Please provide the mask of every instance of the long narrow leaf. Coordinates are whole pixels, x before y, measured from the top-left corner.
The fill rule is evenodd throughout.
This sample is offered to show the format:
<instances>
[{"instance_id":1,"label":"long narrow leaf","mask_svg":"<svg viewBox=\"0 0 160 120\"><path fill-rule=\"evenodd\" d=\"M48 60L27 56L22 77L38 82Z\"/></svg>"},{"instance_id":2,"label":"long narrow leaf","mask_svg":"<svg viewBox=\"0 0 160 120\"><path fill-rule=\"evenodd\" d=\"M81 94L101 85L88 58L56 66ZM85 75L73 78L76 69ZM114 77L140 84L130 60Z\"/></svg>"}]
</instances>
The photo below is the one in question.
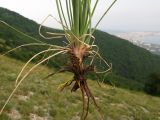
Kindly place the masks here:
<instances>
[{"instance_id":1,"label":"long narrow leaf","mask_svg":"<svg viewBox=\"0 0 160 120\"><path fill-rule=\"evenodd\" d=\"M92 35L93 33L96 29L97 27L104 17L112 7L116 2L118 0L114 0L112 3L102 16L97 23L94 28L92 32Z\"/></svg>"}]
</instances>

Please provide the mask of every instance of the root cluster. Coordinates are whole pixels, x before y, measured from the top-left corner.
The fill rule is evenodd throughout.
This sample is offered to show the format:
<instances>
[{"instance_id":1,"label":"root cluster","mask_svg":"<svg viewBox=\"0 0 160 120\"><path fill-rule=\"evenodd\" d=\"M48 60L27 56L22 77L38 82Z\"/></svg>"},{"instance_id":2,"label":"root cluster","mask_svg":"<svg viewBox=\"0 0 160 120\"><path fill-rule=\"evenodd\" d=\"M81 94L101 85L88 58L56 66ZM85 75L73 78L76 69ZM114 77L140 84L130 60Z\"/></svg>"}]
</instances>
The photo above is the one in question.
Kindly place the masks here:
<instances>
[{"instance_id":1,"label":"root cluster","mask_svg":"<svg viewBox=\"0 0 160 120\"><path fill-rule=\"evenodd\" d=\"M96 66L92 64L88 65L88 66L84 64L84 62L91 54L89 52L90 47L84 46L82 46L78 48L73 43L71 47L70 45L67 53L69 57L70 61L71 62L64 67L58 71L47 76L46 78L47 78L57 73L62 72L66 72L64 71L70 72L74 74L72 80L68 81L60 86L61 91L62 90L66 87L71 85L72 83L74 84L71 90L71 92L75 92L79 89L81 90L83 102L83 106L81 118L83 120L85 120L87 117L89 109L89 104L91 99L92 100L95 106L99 112L101 111L99 106L98 106L94 97L90 90L88 85L87 83L87 79L86 77L89 72L93 72L96 73Z\"/></svg>"}]
</instances>

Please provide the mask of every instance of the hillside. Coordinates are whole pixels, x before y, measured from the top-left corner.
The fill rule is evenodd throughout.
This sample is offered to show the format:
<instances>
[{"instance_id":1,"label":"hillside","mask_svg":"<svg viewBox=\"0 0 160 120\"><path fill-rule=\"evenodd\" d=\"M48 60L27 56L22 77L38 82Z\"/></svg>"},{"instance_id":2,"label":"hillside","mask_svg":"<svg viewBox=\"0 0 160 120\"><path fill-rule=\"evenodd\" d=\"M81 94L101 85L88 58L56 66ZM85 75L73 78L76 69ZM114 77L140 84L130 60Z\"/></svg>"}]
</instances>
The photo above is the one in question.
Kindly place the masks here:
<instances>
[{"instance_id":1,"label":"hillside","mask_svg":"<svg viewBox=\"0 0 160 120\"><path fill-rule=\"evenodd\" d=\"M160 56L151 54L150 52L144 49L134 45L131 43L125 40L109 34L108 33L97 30L94 35L96 38L96 43L99 47L102 55L106 59L113 64L113 73L107 80L112 81L116 84L117 84L121 86L129 86L142 87L145 82L148 78L148 77L151 73L158 72L160 71ZM42 39L38 34L38 29L39 25L35 22L24 17L16 13L3 8L0 8L0 20L4 20L5 21L9 24L25 33L34 37L40 40L41 41L50 43L55 44L61 44L65 45L65 43L60 40L65 41L65 38L61 39L47 40ZM0 51L3 52L8 50L16 46L26 43L37 42L32 39L25 36L8 27L1 23L0 24ZM39 51L46 48L28 47L16 51L16 52L11 53L11 56L18 59L25 61L34 54ZM52 61L54 62L49 64L57 67L60 63L59 62L61 58L57 59L59 60ZM44 32L47 30L55 32L62 32L62 31L49 28L44 28L43 31ZM118 79L121 78L121 80Z\"/></svg>"},{"instance_id":2,"label":"hillside","mask_svg":"<svg viewBox=\"0 0 160 120\"><path fill-rule=\"evenodd\" d=\"M93 35L97 38L96 42L99 47L100 45L100 50L102 54L103 54L106 59L107 57L109 61L113 63L113 71L122 76L132 79L140 80L140 82L143 82L147 77L147 76L153 72L160 71L160 56L156 55L153 54L148 51L147 50L134 45L128 41L114 36L101 31L96 31L95 35Z\"/></svg>"},{"instance_id":3,"label":"hillside","mask_svg":"<svg viewBox=\"0 0 160 120\"><path fill-rule=\"evenodd\" d=\"M68 73L58 74L46 80L42 80L42 78L54 70L43 66L40 66L32 72L28 78L23 81L21 85L7 106L4 112L0 118L2 120L13 120L17 119L24 120L35 120L33 119L42 120L46 119L49 120L78 120L81 112L82 103L81 100L81 93L79 90L75 93L70 93L70 87L61 92L57 89L57 86L64 81L71 79L72 75ZM110 86L105 84L100 84L103 86L101 87L98 86L97 82L89 80L89 85L93 93L94 94L99 105L102 109L105 116L105 120L159 120L160 112L159 114L160 108L160 98L147 95L141 92L137 92ZM6 57L1 57L0 60L0 92L0 109L13 89L16 77L24 63L17 60ZM88 118L87 120L99 120L99 115L95 109L95 107L91 103ZM28 66L33 66L33 63Z\"/></svg>"}]
</instances>

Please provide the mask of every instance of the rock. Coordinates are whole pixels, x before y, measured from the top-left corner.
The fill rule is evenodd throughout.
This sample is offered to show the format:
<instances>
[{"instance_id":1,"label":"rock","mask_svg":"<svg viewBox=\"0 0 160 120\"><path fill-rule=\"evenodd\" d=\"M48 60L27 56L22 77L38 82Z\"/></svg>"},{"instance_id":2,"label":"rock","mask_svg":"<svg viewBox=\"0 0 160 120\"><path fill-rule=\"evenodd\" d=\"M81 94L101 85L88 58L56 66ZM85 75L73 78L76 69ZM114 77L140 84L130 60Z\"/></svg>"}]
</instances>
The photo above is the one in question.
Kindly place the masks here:
<instances>
[{"instance_id":1,"label":"rock","mask_svg":"<svg viewBox=\"0 0 160 120\"><path fill-rule=\"evenodd\" d=\"M25 102L30 98L28 96L18 95L18 100L25 101Z\"/></svg>"},{"instance_id":2,"label":"rock","mask_svg":"<svg viewBox=\"0 0 160 120\"><path fill-rule=\"evenodd\" d=\"M8 113L8 116L13 120L21 120L21 114L19 113L20 112L15 109L11 109L11 111L12 112Z\"/></svg>"},{"instance_id":3,"label":"rock","mask_svg":"<svg viewBox=\"0 0 160 120\"><path fill-rule=\"evenodd\" d=\"M38 110L40 108L38 106L34 106L33 108L34 110Z\"/></svg>"},{"instance_id":4,"label":"rock","mask_svg":"<svg viewBox=\"0 0 160 120\"><path fill-rule=\"evenodd\" d=\"M48 120L47 117L41 117L35 114L31 113L30 112L29 118L30 116L30 120Z\"/></svg>"},{"instance_id":5,"label":"rock","mask_svg":"<svg viewBox=\"0 0 160 120\"><path fill-rule=\"evenodd\" d=\"M28 94L29 97L33 96L34 94L35 93L30 91Z\"/></svg>"},{"instance_id":6,"label":"rock","mask_svg":"<svg viewBox=\"0 0 160 120\"><path fill-rule=\"evenodd\" d=\"M139 107L142 109L144 113L149 113L149 111L145 108L142 106Z\"/></svg>"},{"instance_id":7,"label":"rock","mask_svg":"<svg viewBox=\"0 0 160 120\"><path fill-rule=\"evenodd\" d=\"M127 109L127 106L125 104L119 103L112 103L109 105L119 107L120 108Z\"/></svg>"}]
</instances>

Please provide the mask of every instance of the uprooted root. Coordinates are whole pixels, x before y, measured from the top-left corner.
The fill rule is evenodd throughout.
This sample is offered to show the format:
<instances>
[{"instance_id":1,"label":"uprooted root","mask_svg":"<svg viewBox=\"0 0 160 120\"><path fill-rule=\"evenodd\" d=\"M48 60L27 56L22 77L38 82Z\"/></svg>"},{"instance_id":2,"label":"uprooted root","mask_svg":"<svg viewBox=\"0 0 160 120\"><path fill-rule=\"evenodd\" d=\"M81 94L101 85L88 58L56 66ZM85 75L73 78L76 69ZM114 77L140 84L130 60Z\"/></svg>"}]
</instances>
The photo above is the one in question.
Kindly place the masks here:
<instances>
[{"instance_id":1,"label":"uprooted root","mask_svg":"<svg viewBox=\"0 0 160 120\"><path fill-rule=\"evenodd\" d=\"M66 87L72 85L70 84L74 83L73 88L72 86L71 92L76 92L76 90L80 89L82 93L83 105L83 109L81 117L82 120L85 120L88 114L89 110L89 106L90 100L92 100L95 106L100 113L101 113L101 110L99 106L98 106L94 97L89 88L88 83L87 85L87 80L86 76L89 72L93 72L96 73L96 67L93 65L92 64L87 66L84 64L85 59L90 55L88 48L85 46L84 45L81 49L80 47L79 49L75 47L73 43L68 52L69 57L70 59L70 63L61 69L56 72L49 74L45 79L54 75L58 73L65 72L65 71L73 73L74 75L72 79L73 80L68 81L63 84L62 84L58 87L62 90ZM103 115L101 114L101 119L103 119ZM77 49L78 49L78 51L77 53ZM85 99L86 98L88 99Z\"/></svg>"}]
</instances>

